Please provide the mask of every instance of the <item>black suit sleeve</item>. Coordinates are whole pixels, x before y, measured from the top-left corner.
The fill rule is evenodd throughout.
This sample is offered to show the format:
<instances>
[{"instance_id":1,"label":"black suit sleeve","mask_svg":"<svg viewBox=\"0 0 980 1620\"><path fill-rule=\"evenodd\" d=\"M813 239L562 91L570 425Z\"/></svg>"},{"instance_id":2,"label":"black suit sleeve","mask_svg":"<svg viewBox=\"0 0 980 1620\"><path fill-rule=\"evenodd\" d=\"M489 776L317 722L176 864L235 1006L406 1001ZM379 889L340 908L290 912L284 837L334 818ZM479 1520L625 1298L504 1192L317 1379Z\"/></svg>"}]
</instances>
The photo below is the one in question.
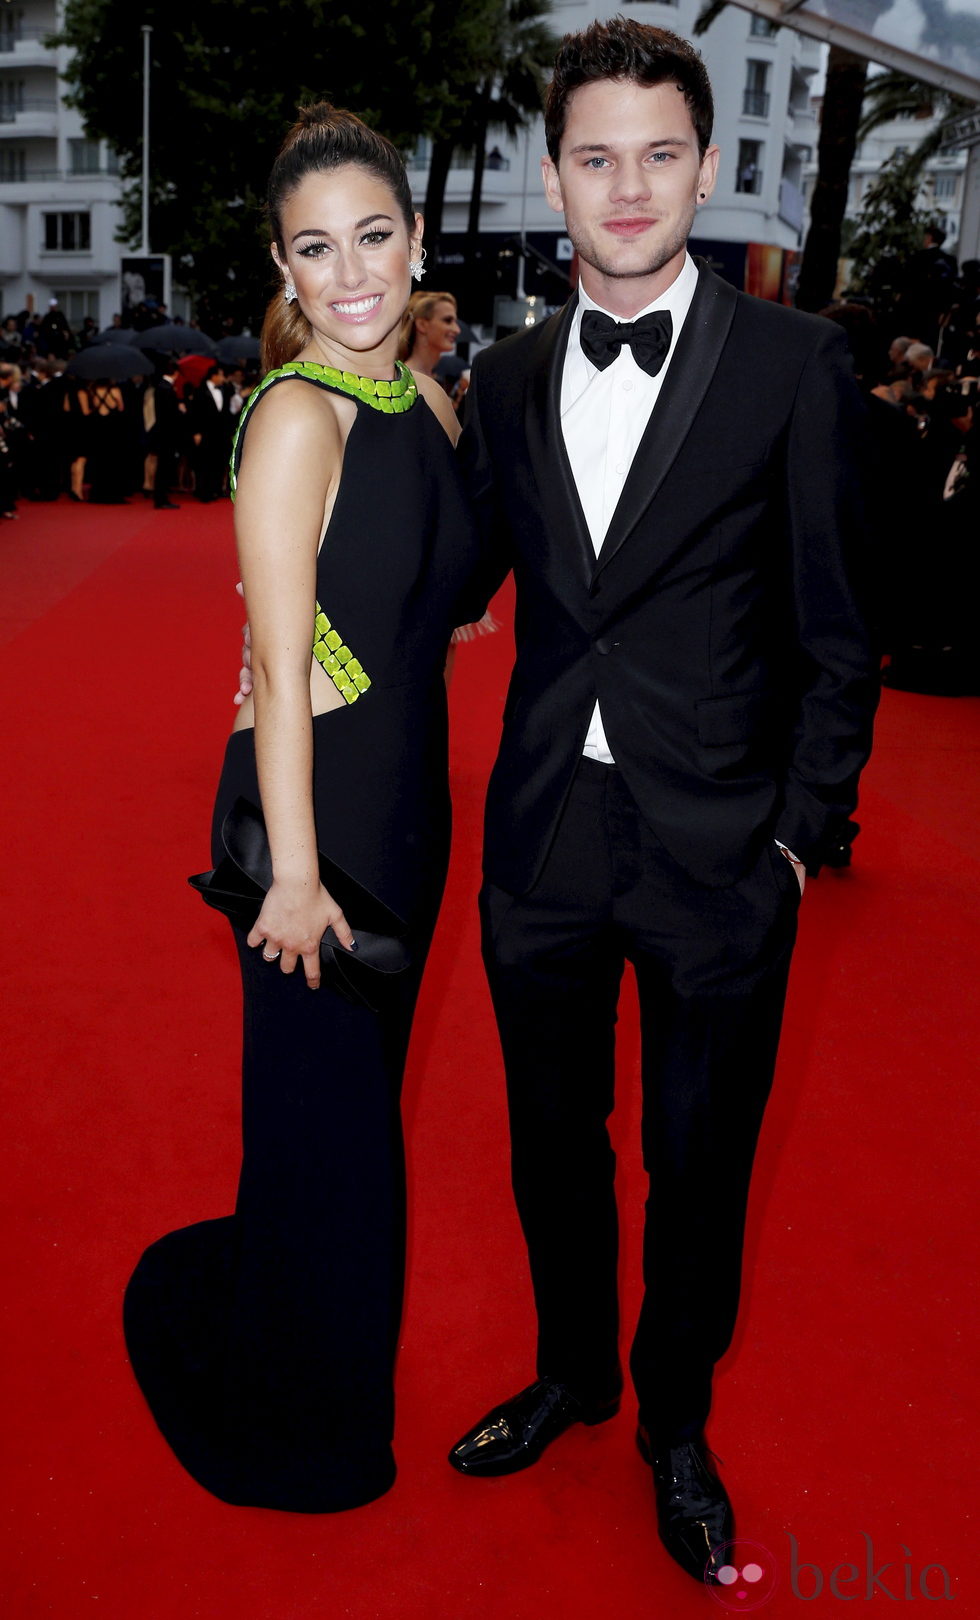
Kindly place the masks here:
<instances>
[{"instance_id":1,"label":"black suit sleeve","mask_svg":"<svg viewBox=\"0 0 980 1620\"><path fill-rule=\"evenodd\" d=\"M801 377L788 432L786 501L791 558L794 625L801 679L783 806L775 836L815 869L819 866L823 849L856 807L858 776L870 752L873 718L878 696L878 674L860 586L870 548L864 487L866 426L863 407L852 376L845 338L828 324L827 334L819 339Z\"/></svg>"},{"instance_id":2,"label":"black suit sleeve","mask_svg":"<svg viewBox=\"0 0 980 1620\"><path fill-rule=\"evenodd\" d=\"M459 623L473 623L482 617L513 564L513 551L508 523L498 499L494 468L483 431L478 400L479 356L472 369L470 386L466 394L464 428L457 451L465 488L474 513L481 542L481 559L457 611Z\"/></svg>"}]
</instances>

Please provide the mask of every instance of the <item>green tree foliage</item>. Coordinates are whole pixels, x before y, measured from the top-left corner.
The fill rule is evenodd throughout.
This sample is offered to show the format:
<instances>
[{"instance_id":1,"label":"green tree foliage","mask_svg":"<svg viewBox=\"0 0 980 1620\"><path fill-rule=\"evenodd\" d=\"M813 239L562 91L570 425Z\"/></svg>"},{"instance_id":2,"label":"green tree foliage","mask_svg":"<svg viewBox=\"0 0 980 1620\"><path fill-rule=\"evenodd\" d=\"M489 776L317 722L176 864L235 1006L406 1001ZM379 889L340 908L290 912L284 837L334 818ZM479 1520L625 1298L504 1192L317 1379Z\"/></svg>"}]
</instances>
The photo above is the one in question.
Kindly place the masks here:
<instances>
[{"instance_id":1,"label":"green tree foliage","mask_svg":"<svg viewBox=\"0 0 980 1620\"><path fill-rule=\"evenodd\" d=\"M902 265L921 247L924 230L930 217L915 207L921 169L916 153L895 154L884 163L874 183L867 191L850 245L852 264L851 287L854 291L870 293L879 298L890 288L889 267L900 277Z\"/></svg>"},{"instance_id":2,"label":"green tree foliage","mask_svg":"<svg viewBox=\"0 0 980 1620\"><path fill-rule=\"evenodd\" d=\"M456 53L451 64L456 95L443 97L441 116L434 134L425 204L426 238L429 251L437 262L446 184L455 151L474 152L474 178L468 224L474 236L478 228L486 142L489 130L498 127L513 135L541 110L543 92L559 42L544 22L550 10L550 0L476 0L480 24L479 32L474 29L467 54ZM448 11L458 11L458 0L443 0Z\"/></svg>"},{"instance_id":3,"label":"green tree foliage","mask_svg":"<svg viewBox=\"0 0 980 1620\"><path fill-rule=\"evenodd\" d=\"M465 67L473 56L485 63L493 36L496 0L387 0L376 6L345 6L341 0L206 0L68 0L59 42L74 50L68 75L71 101L81 110L89 134L107 139L119 153L125 186L125 241L138 240L142 146L142 25L152 25L151 246L174 255L175 279L191 292L204 326L229 314L235 323L257 323L272 284L261 210L265 182L272 159L298 103L324 96L354 111L406 149L420 133L437 135L458 116Z\"/></svg>"},{"instance_id":4,"label":"green tree foliage","mask_svg":"<svg viewBox=\"0 0 980 1620\"><path fill-rule=\"evenodd\" d=\"M471 109L471 128L462 130L462 141L474 150L474 174L467 227L472 239L478 234L487 139L491 130L502 130L514 137L541 108L545 87L552 68L559 42L546 23L551 0L503 0L499 6L491 69L477 86Z\"/></svg>"},{"instance_id":5,"label":"green tree foliage","mask_svg":"<svg viewBox=\"0 0 980 1620\"><path fill-rule=\"evenodd\" d=\"M944 123L957 114L968 109L972 105L963 98L894 70L886 70L869 78L858 138L863 139L881 126L903 116L913 120L935 120L934 124L909 153L910 169L920 170L942 145Z\"/></svg>"}]
</instances>

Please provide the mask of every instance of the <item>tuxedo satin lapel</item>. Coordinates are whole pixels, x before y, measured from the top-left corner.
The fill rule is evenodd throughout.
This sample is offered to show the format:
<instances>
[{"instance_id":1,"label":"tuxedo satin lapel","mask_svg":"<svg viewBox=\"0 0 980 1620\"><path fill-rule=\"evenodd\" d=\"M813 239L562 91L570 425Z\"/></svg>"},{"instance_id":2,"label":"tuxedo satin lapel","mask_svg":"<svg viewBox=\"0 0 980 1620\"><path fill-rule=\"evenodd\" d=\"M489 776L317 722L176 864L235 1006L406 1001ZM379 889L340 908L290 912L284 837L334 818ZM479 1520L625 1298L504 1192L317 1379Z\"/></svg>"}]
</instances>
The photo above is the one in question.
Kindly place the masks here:
<instances>
[{"instance_id":1,"label":"tuxedo satin lapel","mask_svg":"<svg viewBox=\"0 0 980 1620\"><path fill-rule=\"evenodd\" d=\"M596 557L574 480L561 429L560 407L562 372L569 331L577 301L574 295L555 319L550 322L538 344L528 381L525 421L526 440L539 492L552 552L559 575L566 572L569 562L577 563L586 582L591 579Z\"/></svg>"},{"instance_id":2,"label":"tuxedo satin lapel","mask_svg":"<svg viewBox=\"0 0 980 1620\"><path fill-rule=\"evenodd\" d=\"M698 285L658 399L638 447L622 493L593 569L597 575L626 541L658 493L691 428L714 374L735 313L736 290L700 263Z\"/></svg>"}]
</instances>

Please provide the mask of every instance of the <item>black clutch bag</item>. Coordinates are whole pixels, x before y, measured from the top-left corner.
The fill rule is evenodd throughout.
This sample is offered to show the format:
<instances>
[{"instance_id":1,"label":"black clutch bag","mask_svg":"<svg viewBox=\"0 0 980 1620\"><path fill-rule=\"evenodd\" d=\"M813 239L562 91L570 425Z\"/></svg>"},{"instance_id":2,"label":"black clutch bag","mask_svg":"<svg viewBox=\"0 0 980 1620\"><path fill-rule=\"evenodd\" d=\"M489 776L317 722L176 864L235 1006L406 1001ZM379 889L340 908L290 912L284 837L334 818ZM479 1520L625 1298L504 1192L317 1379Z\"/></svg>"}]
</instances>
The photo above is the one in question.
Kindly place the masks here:
<instances>
[{"instance_id":1,"label":"black clutch bag","mask_svg":"<svg viewBox=\"0 0 980 1620\"><path fill-rule=\"evenodd\" d=\"M326 930L320 942L322 981L354 1004L379 1012L385 982L409 967L410 957L404 939L407 929L403 919L318 850L321 882L341 907L358 943L356 955L342 947L332 928ZM271 854L262 811L240 796L225 817L220 834L225 853L216 868L187 879L208 905L224 914L237 926L249 931L256 921L273 876Z\"/></svg>"}]
</instances>

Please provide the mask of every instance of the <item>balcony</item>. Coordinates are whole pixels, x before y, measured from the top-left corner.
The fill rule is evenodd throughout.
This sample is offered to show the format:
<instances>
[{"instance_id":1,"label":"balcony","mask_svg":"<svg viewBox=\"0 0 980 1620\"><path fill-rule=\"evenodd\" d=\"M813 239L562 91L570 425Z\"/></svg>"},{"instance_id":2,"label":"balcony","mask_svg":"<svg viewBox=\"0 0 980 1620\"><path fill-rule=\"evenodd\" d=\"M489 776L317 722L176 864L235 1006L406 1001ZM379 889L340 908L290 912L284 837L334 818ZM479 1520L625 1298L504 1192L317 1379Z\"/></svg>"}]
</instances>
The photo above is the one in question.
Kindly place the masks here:
<instances>
[{"instance_id":1,"label":"balcony","mask_svg":"<svg viewBox=\"0 0 980 1620\"><path fill-rule=\"evenodd\" d=\"M778 208L778 218L796 232L802 231L805 214L805 206L803 193L791 180L784 176L780 180Z\"/></svg>"},{"instance_id":2,"label":"balcony","mask_svg":"<svg viewBox=\"0 0 980 1620\"><path fill-rule=\"evenodd\" d=\"M742 108L743 116L749 116L767 120L770 112L771 93L767 91L746 89L743 92L743 104Z\"/></svg>"},{"instance_id":3,"label":"balcony","mask_svg":"<svg viewBox=\"0 0 980 1620\"><path fill-rule=\"evenodd\" d=\"M51 185L78 187L84 182L99 183L110 182L117 188L121 180L117 172L112 172L105 168L84 172L55 168L25 168L23 172L9 173L0 168L0 190L13 186L28 186ZM100 190L98 194L100 198L105 194Z\"/></svg>"},{"instance_id":4,"label":"balcony","mask_svg":"<svg viewBox=\"0 0 980 1620\"><path fill-rule=\"evenodd\" d=\"M15 105L8 103L0 103L0 139L10 138L43 137L53 138L57 135L58 113L58 97L47 97L24 97Z\"/></svg>"},{"instance_id":5,"label":"balcony","mask_svg":"<svg viewBox=\"0 0 980 1620\"><path fill-rule=\"evenodd\" d=\"M50 66L54 62L55 54L52 48L46 45L45 41L54 30L54 24L51 28L21 25L12 29L0 29L0 66L7 68L16 68L36 66Z\"/></svg>"},{"instance_id":6,"label":"balcony","mask_svg":"<svg viewBox=\"0 0 980 1620\"><path fill-rule=\"evenodd\" d=\"M787 119L792 131L793 140L797 144L810 146L816 144L817 126L816 115L808 105L803 107L790 102L787 108Z\"/></svg>"}]
</instances>

